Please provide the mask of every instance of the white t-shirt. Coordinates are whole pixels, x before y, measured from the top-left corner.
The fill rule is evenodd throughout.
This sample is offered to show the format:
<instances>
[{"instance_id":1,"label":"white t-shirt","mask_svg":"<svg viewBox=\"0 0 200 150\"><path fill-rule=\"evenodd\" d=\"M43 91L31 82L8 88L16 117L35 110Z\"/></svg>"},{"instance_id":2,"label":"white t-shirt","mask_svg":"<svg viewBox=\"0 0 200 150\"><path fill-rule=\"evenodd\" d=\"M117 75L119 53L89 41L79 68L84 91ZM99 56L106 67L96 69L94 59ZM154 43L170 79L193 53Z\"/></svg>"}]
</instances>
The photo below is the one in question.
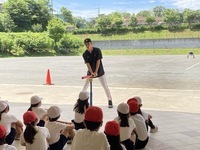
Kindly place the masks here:
<instances>
[{"instance_id":1,"label":"white t-shirt","mask_svg":"<svg viewBox=\"0 0 200 150\"><path fill-rule=\"evenodd\" d=\"M26 143L24 138L24 134L21 134L20 139L21 145L26 145L26 150L47 150L49 146L47 139L51 138L50 137L50 134L48 129L45 127L43 127L35 126L35 128L37 131L36 135L34 136L34 140L33 144L27 143Z\"/></svg>"},{"instance_id":2,"label":"white t-shirt","mask_svg":"<svg viewBox=\"0 0 200 150\"><path fill-rule=\"evenodd\" d=\"M18 120L14 115L10 115L6 113L2 113L1 115L3 116L1 116L0 125L3 125L6 129L6 136L10 133L11 129L11 125L12 123L16 123Z\"/></svg>"},{"instance_id":3,"label":"white t-shirt","mask_svg":"<svg viewBox=\"0 0 200 150\"><path fill-rule=\"evenodd\" d=\"M0 150L17 150L14 146L6 144L2 144L4 145L0 145Z\"/></svg>"},{"instance_id":4,"label":"white t-shirt","mask_svg":"<svg viewBox=\"0 0 200 150\"><path fill-rule=\"evenodd\" d=\"M145 112L141 110L142 116L143 116L145 121L149 120L148 119L148 114Z\"/></svg>"},{"instance_id":5,"label":"white t-shirt","mask_svg":"<svg viewBox=\"0 0 200 150\"><path fill-rule=\"evenodd\" d=\"M67 126L66 124L54 121L52 122L51 123L50 121L46 123L45 126L46 127L48 128L51 136L49 140L49 145L56 143L60 138L60 132Z\"/></svg>"},{"instance_id":6,"label":"white t-shirt","mask_svg":"<svg viewBox=\"0 0 200 150\"><path fill-rule=\"evenodd\" d=\"M43 116L47 114L47 110L44 109L40 107L32 107L32 111L38 116L38 120L40 120Z\"/></svg>"},{"instance_id":7,"label":"white t-shirt","mask_svg":"<svg viewBox=\"0 0 200 150\"><path fill-rule=\"evenodd\" d=\"M131 135L131 134L136 127L136 125L132 119L130 118L128 118L129 127L120 127L120 140L121 142L126 140L129 139L130 139ZM120 118L118 117L114 119L119 125L120 123Z\"/></svg>"},{"instance_id":8,"label":"white t-shirt","mask_svg":"<svg viewBox=\"0 0 200 150\"><path fill-rule=\"evenodd\" d=\"M144 118L143 117L141 114L134 114L136 115L131 115L130 118L132 118L134 121L136 125L136 131L138 135L138 139L142 141L146 140L148 136L148 134Z\"/></svg>"},{"instance_id":9,"label":"white t-shirt","mask_svg":"<svg viewBox=\"0 0 200 150\"><path fill-rule=\"evenodd\" d=\"M110 146L108 142L105 134L100 132L87 130L88 129L79 129L76 133L73 139L71 147L71 150L110 150Z\"/></svg>"},{"instance_id":10,"label":"white t-shirt","mask_svg":"<svg viewBox=\"0 0 200 150\"><path fill-rule=\"evenodd\" d=\"M74 121L77 123L82 123L84 119L85 115L85 113L82 114L80 113L75 112L74 117Z\"/></svg>"}]
</instances>

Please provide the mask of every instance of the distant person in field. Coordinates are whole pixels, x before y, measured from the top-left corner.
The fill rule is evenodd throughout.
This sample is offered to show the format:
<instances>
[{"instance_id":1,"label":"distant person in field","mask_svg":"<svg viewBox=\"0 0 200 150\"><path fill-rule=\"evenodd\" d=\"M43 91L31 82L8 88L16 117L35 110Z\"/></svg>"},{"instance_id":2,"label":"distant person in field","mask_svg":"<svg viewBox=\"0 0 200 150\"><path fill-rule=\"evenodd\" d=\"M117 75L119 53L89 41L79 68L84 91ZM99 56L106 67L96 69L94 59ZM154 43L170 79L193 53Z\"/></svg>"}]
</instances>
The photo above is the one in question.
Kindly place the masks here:
<instances>
[{"instance_id":1,"label":"distant person in field","mask_svg":"<svg viewBox=\"0 0 200 150\"><path fill-rule=\"evenodd\" d=\"M189 58L189 56L192 56L194 59L195 57L193 52L189 52L187 55L187 58Z\"/></svg>"}]
</instances>

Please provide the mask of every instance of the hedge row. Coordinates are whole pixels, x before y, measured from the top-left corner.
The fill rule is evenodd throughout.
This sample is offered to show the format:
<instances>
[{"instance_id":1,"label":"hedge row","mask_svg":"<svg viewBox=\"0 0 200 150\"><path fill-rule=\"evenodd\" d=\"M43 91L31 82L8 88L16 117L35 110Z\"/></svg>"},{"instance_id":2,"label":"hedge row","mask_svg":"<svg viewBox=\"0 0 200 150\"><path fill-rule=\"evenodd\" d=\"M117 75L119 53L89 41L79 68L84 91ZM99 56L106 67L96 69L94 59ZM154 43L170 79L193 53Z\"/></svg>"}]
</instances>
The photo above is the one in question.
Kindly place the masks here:
<instances>
[{"instance_id":1,"label":"hedge row","mask_svg":"<svg viewBox=\"0 0 200 150\"><path fill-rule=\"evenodd\" d=\"M185 29L189 29L189 27L192 30L200 30L200 23L196 24L192 24L191 27L188 26L188 23L187 25L183 24L175 26L160 25L154 26L146 25L136 26L132 28L130 27L115 28L106 28L101 30L99 29L78 29L73 31L73 34L110 34L120 34L124 33L124 34L128 32L138 33L148 31L154 31L169 30L170 32L183 31Z\"/></svg>"},{"instance_id":2,"label":"hedge row","mask_svg":"<svg viewBox=\"0 0 200 150\"><path fill-rule=\"evenodd\" d=\"M70 34L65 34L63 37L57 44L58 45L56 50L54 50L54 43L53 39L49 38L48 33L38 33L28 32L25 32L21 33L1 33L0 36L0 54L6 55L21 56L27 56L35 55L48 54L52 55L59 54L78 53L81 49L83 45L81 40Z\"/></svg>"}]
</instances>

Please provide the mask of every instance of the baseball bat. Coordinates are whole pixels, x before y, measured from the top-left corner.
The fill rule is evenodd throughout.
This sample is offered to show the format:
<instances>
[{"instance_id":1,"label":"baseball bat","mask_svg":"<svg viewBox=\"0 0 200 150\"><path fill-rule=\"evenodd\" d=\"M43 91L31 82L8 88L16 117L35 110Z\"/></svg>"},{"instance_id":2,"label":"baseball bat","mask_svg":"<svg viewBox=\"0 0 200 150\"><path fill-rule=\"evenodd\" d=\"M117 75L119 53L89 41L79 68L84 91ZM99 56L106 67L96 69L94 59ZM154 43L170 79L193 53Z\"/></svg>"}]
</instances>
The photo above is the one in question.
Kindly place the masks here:
<instances>
[{"instance_id":1,"label":"baseball bat","mask_svg":"<svg viewBox=\"0 0 200 150\"><path fill-rule=\"evenodd\" d=\"M83 79L90 78L93 76L91 75L88 75L80 77Z\"/></svg>"}]
</instances>

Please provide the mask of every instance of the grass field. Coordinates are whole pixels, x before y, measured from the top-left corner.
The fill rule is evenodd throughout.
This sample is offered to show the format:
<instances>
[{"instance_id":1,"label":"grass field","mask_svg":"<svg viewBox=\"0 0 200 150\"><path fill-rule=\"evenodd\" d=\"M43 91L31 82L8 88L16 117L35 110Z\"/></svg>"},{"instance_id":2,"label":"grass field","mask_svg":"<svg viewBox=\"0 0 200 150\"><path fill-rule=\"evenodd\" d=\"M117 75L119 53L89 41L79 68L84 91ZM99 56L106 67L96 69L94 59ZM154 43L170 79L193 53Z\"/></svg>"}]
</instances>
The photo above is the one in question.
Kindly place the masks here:
<instances>
[{"instance_id":1,"label":"grass field","mask_svg":"<svg viewBox=\"0 0 200 150\"><path fill-rule=\"evenodd\" d=\"M200 36L200 31L197 31L185 30L182 32L170 32L166 30L162 30L164 31L156 32L152 32L148 31L140 33L130 33L118 35L104 36L100 34L90 34L76 35L79 37L83 40L84 39L87 37L89 37L93 40L126 40L143 39L158 39L175 38L199 38Z\"/></svg>"},{"instance_id":2,"label":"grass field","mask_svg":"<svg viewBox=\"0 0 200 150\"><path fill-rule=\"evenodd\" d=\"M197 31L185 30L182 32L170 32L166 30L162 30L164 31L156 32L152 32L148 31L141 33L131 33L119 35L104 36L100 34L92 34L76 35L83 40L88 37L92 39L93 41L98 40L122 40L149 39L158 39L177 38L200 38L200 31ZM102 53L105 55L186 55L189 51L193 51L194 53L195 54L200 55L200 49L191 49L187 48L189 49L135 49L129 50L131 49L117 50L102 50Z\"/></svg>"},{"instance_id":3,"label":"grass field","mask_svg":"<svg viewBox=\"0 0 200 150\"><path fill-rule=\"evenodd\" d=\"M130 50L130 49L128 50L102 50L103 55L187 55L188 52L191 51L196 55L200 55L200 49L136 49Z\"/></svg>"}]
</instances>

